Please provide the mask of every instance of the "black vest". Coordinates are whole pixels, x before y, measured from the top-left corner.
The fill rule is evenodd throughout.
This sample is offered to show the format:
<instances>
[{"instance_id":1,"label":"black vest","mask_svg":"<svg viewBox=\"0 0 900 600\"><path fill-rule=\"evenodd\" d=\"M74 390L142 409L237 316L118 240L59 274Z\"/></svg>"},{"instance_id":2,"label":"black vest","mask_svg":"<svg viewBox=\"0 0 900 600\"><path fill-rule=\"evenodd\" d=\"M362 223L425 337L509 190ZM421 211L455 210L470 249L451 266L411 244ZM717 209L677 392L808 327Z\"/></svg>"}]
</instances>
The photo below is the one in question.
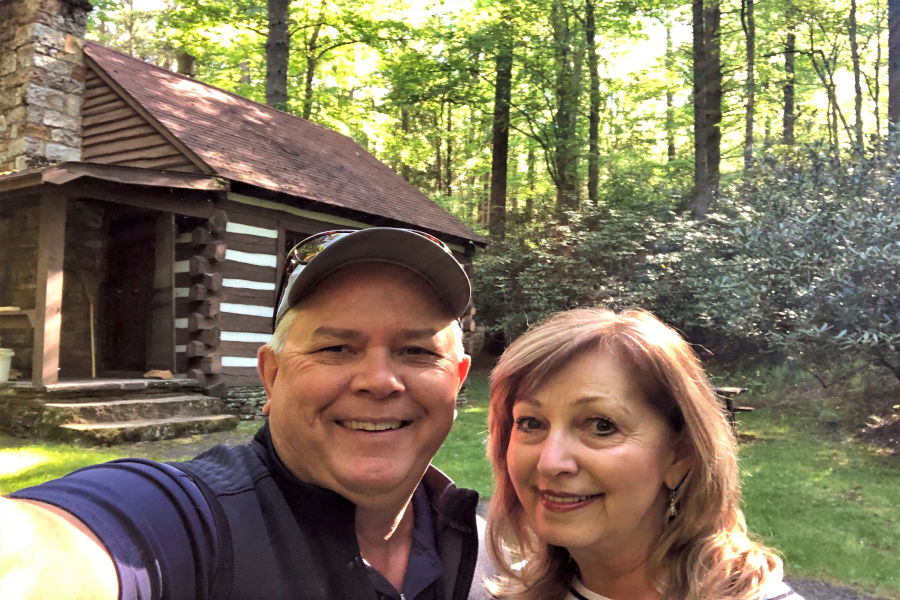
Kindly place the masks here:
<instances>
[{"instance_id":1,"label":"black vest","mask_svg":"<svg viewBox=\"0 0 900 600\"><path fill-rule=\"evenodd\" d=\"M283 466L275 453L266 424L249 445L236 447L216 446L189 462L172 464L192 477L209 502L214 514L219 542L216 572L209 574L210 587L208 599L216 600L232 599L372 600L378 597L370 582L357 545L354 520L356 507L343 497L329 490L299 481ZM442 579L430 588L434 600L467 600L479 551L475 517L478 493L457 487L437 469L430 467L423 480L433 512L436 540L444 571Z\"/></svg>"}]
</instances>

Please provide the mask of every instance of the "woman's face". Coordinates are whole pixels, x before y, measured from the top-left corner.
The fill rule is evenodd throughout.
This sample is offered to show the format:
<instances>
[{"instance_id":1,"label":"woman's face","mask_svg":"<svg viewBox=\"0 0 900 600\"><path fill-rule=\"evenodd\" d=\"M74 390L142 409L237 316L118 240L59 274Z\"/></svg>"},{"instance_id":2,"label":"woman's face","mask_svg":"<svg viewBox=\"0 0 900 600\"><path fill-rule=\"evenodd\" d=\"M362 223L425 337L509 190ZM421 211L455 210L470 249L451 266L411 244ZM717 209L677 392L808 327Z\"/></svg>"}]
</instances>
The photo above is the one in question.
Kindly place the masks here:
<instances>
[{"instance_id":1,"label":"woman's face","mask_svg":"<svg viewBox=\"0 0 900 600\"><path fill-rule=\"evenodd\" d=\"M516 399L513 408L513 428L507 453L508 470L517 494L532 527L545 543L566 547L576 560L603 557L641 561L648 555L663 526L668 487L676 485L687 470L687 461L676 454L676 435L644 397L632 374L617 358L597 349L576 357L530 393Z\"/></svg>"}]
</instances>

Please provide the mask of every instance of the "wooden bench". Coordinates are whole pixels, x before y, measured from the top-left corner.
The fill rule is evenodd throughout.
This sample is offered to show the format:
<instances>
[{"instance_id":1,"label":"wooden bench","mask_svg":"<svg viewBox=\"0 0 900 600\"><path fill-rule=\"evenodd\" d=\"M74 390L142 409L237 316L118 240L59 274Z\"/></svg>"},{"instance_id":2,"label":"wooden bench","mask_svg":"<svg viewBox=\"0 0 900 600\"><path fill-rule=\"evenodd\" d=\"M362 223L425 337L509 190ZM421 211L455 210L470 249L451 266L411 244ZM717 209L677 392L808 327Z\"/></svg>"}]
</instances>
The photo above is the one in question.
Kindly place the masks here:
<instances>
[{"instance_id":1,"label":"wooden bench","mask_svg":"<svg viewBox=\"0 0 900 600\"><path fill-rule=\"evenodd\" d=\"M714 390L717 396L723 400L727 411L728 421L736 435L737 432L736 414L742 412L753 412L755 408L748 406L737 406L734 401L735 397L746 391L746 388L736 387L715 387Z\"/></svg>"}]
</instances>

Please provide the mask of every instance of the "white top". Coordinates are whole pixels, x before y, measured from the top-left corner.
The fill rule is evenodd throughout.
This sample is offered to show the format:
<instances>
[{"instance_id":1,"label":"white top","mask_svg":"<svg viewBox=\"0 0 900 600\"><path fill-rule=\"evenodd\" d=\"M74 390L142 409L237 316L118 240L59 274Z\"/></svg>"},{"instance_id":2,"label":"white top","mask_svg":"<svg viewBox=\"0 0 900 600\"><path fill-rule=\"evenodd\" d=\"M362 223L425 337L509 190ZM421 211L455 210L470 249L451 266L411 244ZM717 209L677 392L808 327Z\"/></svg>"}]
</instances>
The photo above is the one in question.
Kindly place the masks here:
<instances>
[{"instance_id":1,"label":"white top","mask_svg":"<svg viewBox=\"0 0 900 600\"><path fill-rule=\"evenodd\" d=\"M564 600L612 600L607 597L591 591L576 577L573 580L571 589Z\"/></svg>"}]
</instances>

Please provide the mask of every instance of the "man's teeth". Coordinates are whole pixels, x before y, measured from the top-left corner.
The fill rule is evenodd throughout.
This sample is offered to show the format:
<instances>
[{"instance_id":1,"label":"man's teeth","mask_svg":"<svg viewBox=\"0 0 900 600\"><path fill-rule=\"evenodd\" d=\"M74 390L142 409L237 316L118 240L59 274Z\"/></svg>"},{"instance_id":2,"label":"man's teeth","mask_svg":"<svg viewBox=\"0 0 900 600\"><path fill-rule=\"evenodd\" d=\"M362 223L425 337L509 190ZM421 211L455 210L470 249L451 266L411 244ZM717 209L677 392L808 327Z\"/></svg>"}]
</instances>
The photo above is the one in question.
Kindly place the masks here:
<instances>
[{"instance_id":1,"label":"man's teeth","mask_svg":"<svg viewBox=\"0 0 900 600\"><path fill-rule=\"evenodd\" d=\"M375 431L384 431L398 429L402 426L402 421L371 422L363 421L344 421L344 425L349 428L354 430Z\"/></svg>"},{"instance_id":2,"label":"man's teeth","mask_svg":"<svg viewBox=\"0 0 900 600\"><path fill-rule=\"evenodd\" d=\"M589 499L593 496L569 496L561 497L548 494L544 494L544 497L548 500L555 503L568 504L572 504L584 501Z\"/></svg>"}]
</instances>

